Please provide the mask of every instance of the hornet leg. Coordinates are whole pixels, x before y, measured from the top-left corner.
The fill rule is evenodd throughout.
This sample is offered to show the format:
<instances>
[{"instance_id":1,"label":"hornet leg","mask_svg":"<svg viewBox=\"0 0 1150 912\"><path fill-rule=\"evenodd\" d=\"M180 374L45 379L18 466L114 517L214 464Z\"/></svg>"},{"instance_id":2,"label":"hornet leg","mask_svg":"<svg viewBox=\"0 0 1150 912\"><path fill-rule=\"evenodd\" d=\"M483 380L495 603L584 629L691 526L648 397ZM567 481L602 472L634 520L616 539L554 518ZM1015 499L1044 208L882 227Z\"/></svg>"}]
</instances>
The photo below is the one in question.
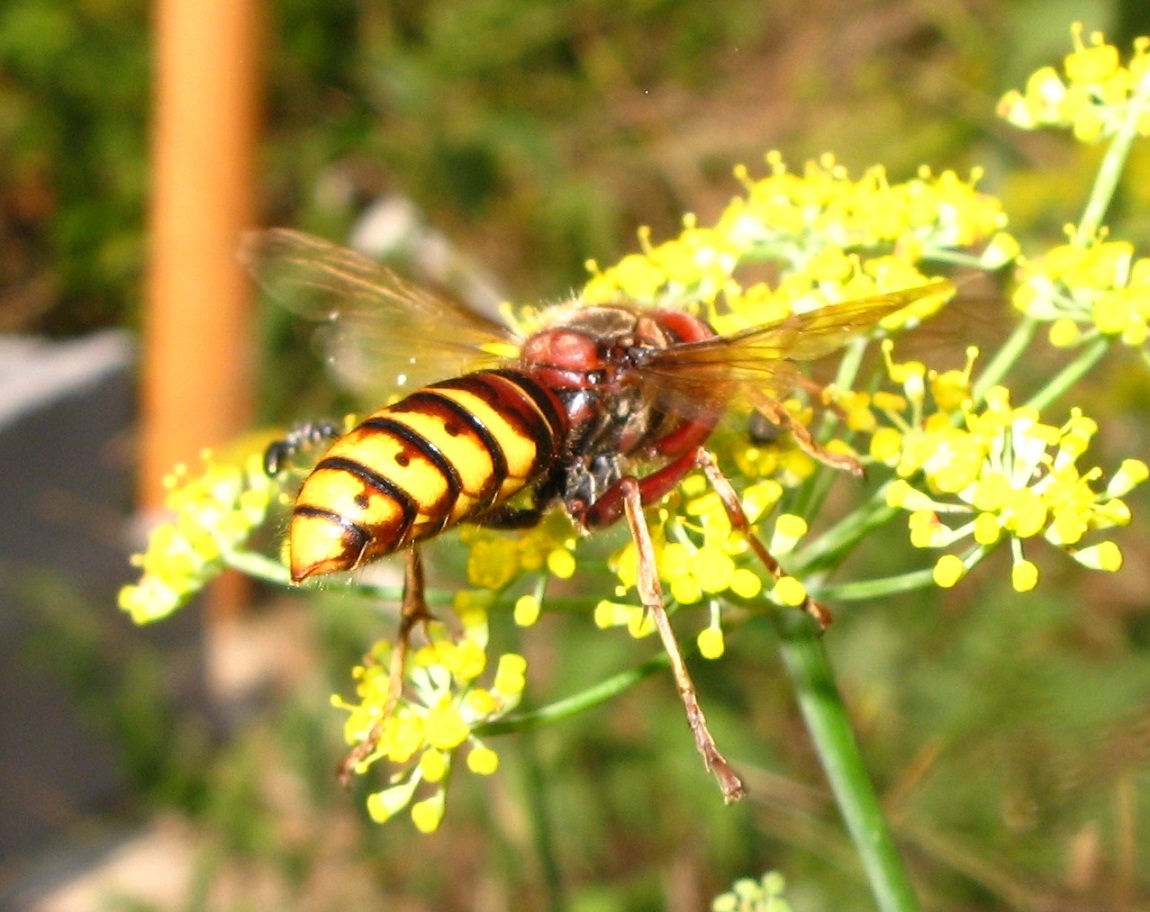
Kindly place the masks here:
<instances>
[{"instance_id":1,"label":"hornet leg","mask_svg":"<svg viewBox=\"0 0 1150 912\"><path fill-rule=\"evenodd\" d=\"M857 477L862 477L864 473L863 467L855 457L844 454L831 453L816 440L808 428L794 418L783 404L765 397L755 400L755 408L758 414L774 425L790 431L795 442L804 452L821 462L835 469L848 472Z\"/></svg>"},{"instance_id":2,"label":"hornet leg","mask_svg":"<svg viewBox=\"0 0 1150 912\"><path fill-rule=\"evenodd\" d=\"M784 575L778 562L753 532L737 494L730 482L719 468L713 456L705 448L698 448L696 455L696 463L705 473L713 489L718 494L733 527L742 534L760 561L776 580ZM805 611L811 615L824 631L832 621L831 613L822 605L808 596L803 606Z\"/></svg>"},{"instance_id":3,"label":"hornet leg","mask_svg":"<svg viewBox=\"0 0 1150 912\"><path fill-rule=\"evenodd\" d=\"M663 595L656 568L655 553L643 510L640 484L636 479L629 477L621 480L620 484L627 521L637 546L639 558L639 569L637 587L644 607L651 615L670 660L678 691L685 708L688 722L706 766L717 778L726 803L737 801L745 795L745 786L718 748L708 728L693 685L665 609Z\"/></svg>"},{"instance_id":4,"label":"hornet leg","mask_svg":"<svg viewBox=\"0 0 1150 912\"><path fill-rule=\"evenodd\" d=\"M269 445L264 454L264 468L267 475L274 476L284 469L300 449L312 447L322 442L331 440L343 434L341 423L333 420L308 422L292 427L283 438Z\"/></svg>"},{"instance_id":5,"label":"hornet leg","mask_svg":"<svg viewBox=\"0 0 1150 912\"><path fill-rule=\"evenodd\" d=\"M346 785L357 766L369 757L377 748L386 721L392 714L402 695L404 670L409 649L412 630L418 624L425 628L431 616L426 604L424 575L421 556L417 546L412 546L406 553L405 582L400 621L395 642L390 657L388 695L379 717L366 738L349 753L340 764L338 772L340 780Z\"/></svg>"}]
</instances>

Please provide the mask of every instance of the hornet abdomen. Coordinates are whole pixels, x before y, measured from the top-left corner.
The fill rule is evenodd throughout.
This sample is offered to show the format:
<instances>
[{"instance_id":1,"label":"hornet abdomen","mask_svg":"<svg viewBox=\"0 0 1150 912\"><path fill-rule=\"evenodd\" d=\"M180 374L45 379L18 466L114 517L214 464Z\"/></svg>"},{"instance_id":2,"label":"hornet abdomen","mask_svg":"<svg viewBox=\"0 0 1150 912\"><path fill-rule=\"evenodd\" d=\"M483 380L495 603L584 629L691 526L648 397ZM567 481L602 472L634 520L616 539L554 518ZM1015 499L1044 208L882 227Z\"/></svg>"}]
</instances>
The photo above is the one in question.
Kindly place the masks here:
<instances>
[{"instance_id":1,"label":"hornet abdomen","mask_svg":"<svg viewBox=\"0 0 1150 912\"><path fill-rule=\"evenodd\" d=\"M314 575L350 569L434 535L458 523L476 517L521 491L551 465L566 438L568 420L556 396L520 370L485 370L427 386L369 416L330 448L306 479L296 499L290 527L291 577L295 583Z\"/></svg>"}]
</instances>

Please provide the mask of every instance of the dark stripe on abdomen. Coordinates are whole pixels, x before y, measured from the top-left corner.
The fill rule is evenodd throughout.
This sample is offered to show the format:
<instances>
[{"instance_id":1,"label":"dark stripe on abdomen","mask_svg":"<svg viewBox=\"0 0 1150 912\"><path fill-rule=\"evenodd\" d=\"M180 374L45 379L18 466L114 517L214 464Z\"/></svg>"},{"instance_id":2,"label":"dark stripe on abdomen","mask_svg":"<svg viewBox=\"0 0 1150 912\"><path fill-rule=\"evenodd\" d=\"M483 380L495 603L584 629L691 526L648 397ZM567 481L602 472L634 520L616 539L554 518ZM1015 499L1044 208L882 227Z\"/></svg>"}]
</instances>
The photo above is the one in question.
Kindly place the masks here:
<instances>
[{"instance_id":1,"label":"dark stripe on abdomen","mask_svg":"<svg viewBox=\"0 0 1150 912\"><path fill-rule=\"evenodd\" d=\"M449 461L435 444L407 425L392 418L377 415L364 420L359 427L394 435L401 439L430 463L440 472L447 486L449 501L445 506L445 513L449 515L462 490L462 480L456 467Z\"/></svg>"},{"instance_id":2,"label":"dark stripe on abdomen","mask_svg":"<svg viewBox=\"0 0 1150 912\"><path fill-rule=\"evenodd\" d=\"M556 450L556 434L554 426L537 402L536 395L546 397L546 392L527 376L516 372L491 370L478 372L435 384L433 388L460 390L471 394L482 400L508 423L518 436L529 441L535 447L537 470L550 464Z\"/></svg>"},{"instance_id":3,"label":"dark stripe on abdomen","mask_svg":"<svg viewBox=\"0 0 1150 912\"><path fill-rule=\"evenodd\" d=\"M492 464L492 473L482 493L486 504L493 502L508 474L506 457L497 439L479 419L456 401L435 391L435 386L417 391L389 408L396 413L413 412L435 415L443 419L445 431L450 434L452 424L461 425L476 436L488 454Z\"/></svg>"},{"instance_id":4,"label":"dark stripe on abdomen","mask_svg":"<svg viewBox=\"0 0 1150 912\"><path fill-rule=\"evenodd\" d=\"M320 518L339 526L344 531L344 541L346 550L357 554L362 552L372 538L371 534L361 526L336 511L305 504L301 504L294 507L293 514L301 516Z\"/></svg>"},{"instance_id":5,"label":"dark stripe on abdomen","mask_svg":"<svg viewBox=\"0 0 1150 912\"><path fill-rule=\"evenodd\" d=\"M355 460L343 457L336 456L323 458L315 467L315 473L322 470L343 471L352 475L368 487L399 504L403 518L402 525L398 531L397 542L401 542L406 540L418 514L418 505L415 500L409 493L381 474Z\"/></svg>"},{"instance_id":6,"label":"dark stripe on abdomen","mask_svg":"<svg viewBox=\"0 0 1150 912\"><path fill-rule=\"evenodd\" d=\"M566 413L562 409L557 397L529 375L521 371L509 369L494 369L486 372L502 377L516 385L535 405L548 426L550 440L557 444L565 438L568 424Z\"/></svg>"}]
</instances>

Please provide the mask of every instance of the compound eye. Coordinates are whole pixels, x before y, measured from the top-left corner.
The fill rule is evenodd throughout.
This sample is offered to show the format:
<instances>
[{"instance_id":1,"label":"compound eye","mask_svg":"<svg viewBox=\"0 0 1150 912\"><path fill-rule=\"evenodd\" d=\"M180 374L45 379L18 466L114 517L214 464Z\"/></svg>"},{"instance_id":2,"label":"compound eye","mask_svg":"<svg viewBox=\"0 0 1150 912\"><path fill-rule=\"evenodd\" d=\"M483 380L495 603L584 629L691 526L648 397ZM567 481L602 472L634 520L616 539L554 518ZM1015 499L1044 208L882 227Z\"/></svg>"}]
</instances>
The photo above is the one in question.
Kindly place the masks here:
<instances>
[{"instance_id":1,"label":"compound eye","mask_svg":"<svg viewBox=\"0 0 1150 912\"><path fill-rule=\"evenodd\" d=\"M600 348L598 342L584 334L571 330L557 329L544 332L531 339L524 345L522 356L525 361L537 365L579 371L591 371L601 368Z\"/></svg>"}]
</instances>

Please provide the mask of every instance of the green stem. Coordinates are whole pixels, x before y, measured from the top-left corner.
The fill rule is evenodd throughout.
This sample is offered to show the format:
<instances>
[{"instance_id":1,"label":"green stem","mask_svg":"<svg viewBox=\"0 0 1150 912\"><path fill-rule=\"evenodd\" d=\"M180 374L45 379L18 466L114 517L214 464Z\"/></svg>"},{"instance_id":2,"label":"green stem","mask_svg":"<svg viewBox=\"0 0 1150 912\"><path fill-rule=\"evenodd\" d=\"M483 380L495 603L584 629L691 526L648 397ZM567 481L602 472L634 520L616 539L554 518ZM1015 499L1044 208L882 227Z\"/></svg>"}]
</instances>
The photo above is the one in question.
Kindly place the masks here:
<instances>
[{"instance_id":1,"label":"green stem","mask_svg":"<svg viewBox=\"0 0 1150 912\"><path fill-rule=\"evenodd\" d=\"M895 576L878 579L855 581L821 587L816 594L819 599L833 603L837 602L867 600L881 597L896 593L910 591L928 587L933 584L933 567Z\"/></svg>"},{"instance_id":2,"label":"green stem","mask_svg":"<svg viewBox=\"0 0 1150 912\"><path fill-rule=\"evenodd\" d=\"M803 577L817 570L826 569L835 561L839 553L853 546L870 532L890 521L899 511L885 503L885 488L881 488L864 503L816 538L795 551L787 560L787 568L792 575Z\"/></svg>"},{"instance_id":3,"label":"green stem","mask_svg":"<svg viewBox=\"0 0 1150 912\"><path fill-rule=\"evenodd\" d=\"M815 517L820 512L822 505L834 484L843 473L825 466L821 466L818 470L799 491L793 502L786 504L786 512L805 517Z\"/></svg>"},{"instance_id":4,"label":"green stem","mask_svg":"<svg viewBox=\"0 0 1150 912\"><path fill-rule=\"evenodd\" d=\"M1000 381L1018 361L1033 340L1038 328L1038 321L1026 315L1015 327L1007 341L994 355L990 362L980 373L972 389L972 397L975 404L981 403L989 389Z\"/></svg>"},{"instance_id":5,"label":"green stem","mask_svg":"<svg viewBox=\"0 0 1150 912\"><path fill-rule=\"evenodd\" d=\"M922 250L922 260L929 262L937 262L960 267L982 271L986 269L981 258L945 247L936 247L928 245Z\"/></svg>"},{"instance_id":6,"label":"green stem","mask_svg":"<svg viewBox=\"0 0 1150 912\"><path fill-rule=\"evenodd\" d=\"M305 585L297 587L291 583L288 569L282 562L255 551L236 549L224 554L224 562L228 568L237 570L252 578L262 582L283 587L315 591L313 587ZM357 580L349 591L360 597L383 601L402 601L403 589L399 586L382 586ZM454 590L431 588L425 591L425 598L428 604L434 606L450 605L454 598ZM580 603L586 605L585 599Z\"/></svg>"},{"instance_id":7,"label":"green stem","mask_svg":"<svg viewBox=\"0 0 1150 912\"><path fill-rule=\"evenodd\" d=\"M536 855L539 859L546 891L548 909L552 912L564 912L568 907L564 882L553 835L554 829L548 807L549 782L541 763L534 734L526 731L520 743L520 755L523 759L526 784L526 799L531 820Z\"/></svg>"},{"instance_id":8,"label":"green stem","mask_svg":"<svg viewBox=\"0 0 1150 912\"><path fill-rule=\"evenodd\" d=\"M1061 370L1058 374L1027 402L1028 405L1041 410L1057 399L1087 373L1101 358L1109 348L1109 341L1104 337L1100 337L1081 350L1078 356Z\"/></svg>"},{"instance_id":9,"label":"green stem","mask_svg":"<svg viewBox=\"0 0 1150 912\"><path fill-rule=\"evenodd\" d=\"M664 669L669 666L669 657L664 653L660 653L642 664L619 673L595 685L569 697L536 709L478 725L473 729L476 735L482 737L505 734L542 726L571 716L612 699L657 671Z\"/></svg>"},{"instance_id":10,"label":"green stem","mask_svg":"<svg viewBox=\"0 0 1150 912\"><path fill-rule=\"evenodd\" d=\"M254 551L237 549L227 552L224 556L224 561L229 568L237 570L252 578L271 584L281 586L287 586L291 585L288 568L280 561Z\"/></svg>"},{"instance_id":11,"label":"green stem","mask_svg":"<svg viewBox=\"0 0 1150 912\"><path fill-rule=\"evenodd\" d=\"M853 734L848 713L837 687L821 639L811 619L796 612L775 612L769 614L780 638L782 656L794 683L801 711L881 912L918 912L919 906L905 866L898 851Z\"/></svg>"},{"instance_id":12,"label":"green stem","mask_svg":"<svg viewBox=\"0 0 1150 912\"><path fill-rule=\"evenodd\" d=\"M861 368L864 356L867 350L869 342L865 337L855 340L847 346L841 359L834 382L835 386L840 389L848 389L852 388Z\"/></svg>"},{"instance_id":13,"label":"green stem","mask_svg":"<svg viewBox=\"0 0 1150 912\"><path fill-rule=\"evenodd\" d=\"M1129 100L1126 113L1107 150L1099 167L1098 173L1078 226L1078 236L1080 243L1089 243L1100 229L1121 177L1133 142L1138 135L1139 123L1144 112L1150 88L1150 83L1142 79L1141 84Z\"/></svg>"},{"instance_id":14,"label":"green stem","mask_svg":"<svg viewBox=\"0 0 1150 912\"><path fill-rule=\"evenodd\" d=\"M823 466L807 482L799 492L788 509L801 516L814 516L819 512L822 503L840 473ZM841 360L833 383L837 389L844 390L852 389L859 374L868 345L868 339L858 339L846 348ZM824 413L817 438L825 441L833 432L835 425L841 420L830 409Z\"/></svg>"}]
</instances>

